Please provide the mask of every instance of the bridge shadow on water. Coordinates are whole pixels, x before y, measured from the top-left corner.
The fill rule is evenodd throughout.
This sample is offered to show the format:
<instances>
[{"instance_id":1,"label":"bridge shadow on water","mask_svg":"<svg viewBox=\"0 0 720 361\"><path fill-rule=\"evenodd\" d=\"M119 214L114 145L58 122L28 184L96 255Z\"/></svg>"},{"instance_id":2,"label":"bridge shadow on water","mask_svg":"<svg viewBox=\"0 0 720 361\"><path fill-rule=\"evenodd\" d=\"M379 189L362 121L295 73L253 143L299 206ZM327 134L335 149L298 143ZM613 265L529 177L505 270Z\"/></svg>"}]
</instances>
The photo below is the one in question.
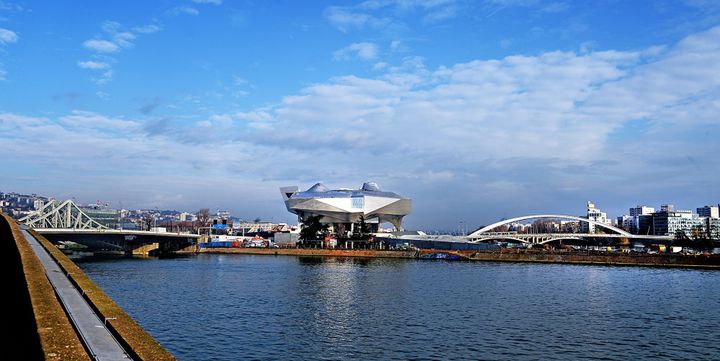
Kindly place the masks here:
<instances>
[{"instance_id":1,"label":"bridge shadow on water","mask_svg":"<svg viewBox=\"0 0 720 361\"><path fill-rule=\"evenodd\" d=\"M81 252L72 251L65 254L76 263L103 262L113 262L129 260L136 260L141 261L145 260L149 261L164 260L173 260L187 258L196 258L197 254L162 254L158 256L130 255L108 254L103 253Z\"/></svg>"}]
</instances>

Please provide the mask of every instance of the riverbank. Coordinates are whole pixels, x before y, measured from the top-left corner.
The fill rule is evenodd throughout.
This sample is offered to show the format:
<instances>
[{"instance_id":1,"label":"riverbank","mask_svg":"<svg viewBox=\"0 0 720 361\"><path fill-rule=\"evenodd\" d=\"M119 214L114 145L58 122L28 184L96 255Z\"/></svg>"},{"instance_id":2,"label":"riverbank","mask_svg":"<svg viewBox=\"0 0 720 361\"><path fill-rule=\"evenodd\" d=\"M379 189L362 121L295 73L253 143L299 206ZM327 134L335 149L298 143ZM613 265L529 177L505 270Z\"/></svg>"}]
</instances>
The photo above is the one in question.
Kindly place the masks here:
<instances>
[{"instance_id":1,"label":"riverbank","mask_svg":"<svg viewBox=\"0 0 720 361\"><path fill-rule=\"evenodd\" d=\"M509 251L455 251L433 250L406 251L400 250L367 250L323 249L279 248L202 248L197 253L224 254L286 255L292 256L345 257L417 259L424 255L439 254L457 255L461 260L487 262L519 262L542 263L586 264L599 265L632 266L670 267L682 267L716 269L720 269L720 255L647 254L604 253L600 252L590 253L517 250Z\"/></svg>"},{"instance_id":2,"label":"riverbank","mask_svg":"<svg viewBox=\"0 0 720 361\"><path fill-rule=\"evenodd\" d=\"M0 238L3 249L2 256L5 264L9 268L6 277L10 286L9 308L11 321L5 327L11 344L23 349L28 359L69 360L91 360L94 356L89 349L87 334L82 334L74 324L79 319L71 319L67 304L61 303L58 292L50 282L46 266L41 262L37 252L44 252L47 259L51 261L71 286L64 287L63 291L70 292L73 288L81 294L82 301L73 300L73 306L85 301L128 355L137 360L174 360L174 356L166 350L81 270L77 265L46 239L35 231L29 230L29 234L37 242L35 249L23 235L19 225L7 215L0 213ZM92 325L93 319L88 317L81 321Z\"/></svg>"}]
</instances>

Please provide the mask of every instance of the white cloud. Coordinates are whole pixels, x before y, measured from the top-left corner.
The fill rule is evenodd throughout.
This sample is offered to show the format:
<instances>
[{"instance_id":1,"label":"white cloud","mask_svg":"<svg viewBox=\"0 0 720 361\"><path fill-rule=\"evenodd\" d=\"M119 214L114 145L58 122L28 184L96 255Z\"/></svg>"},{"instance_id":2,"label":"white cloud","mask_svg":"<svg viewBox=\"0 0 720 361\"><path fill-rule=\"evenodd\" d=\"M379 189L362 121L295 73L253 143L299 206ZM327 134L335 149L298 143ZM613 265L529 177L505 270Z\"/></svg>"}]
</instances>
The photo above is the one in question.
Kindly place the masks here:
<instances>
[{"instance_id":1,"label":"white cloud","mask_svg":"<svg viewBox=\"0 0 720 361\"><path fill-rule=\"evenodd\" d=\"M459 10L456 6L448 6L428 12L423 18L423 21L426 23L432 24L436 23L452 18L456 16Z\"/></svg>"},{"instance_id":2,"label":"white cloud","mask_svg":"<svg viewBox=\"0 0 720 361\"><path fill-rule=\"evenodd\" d=\"M240 86L248 84L248 82L246 79L236 76L234 77L233 78L233 82L236 86Z\"/></svg>"},{"instance_id":3,"label":"white cloud","mask_svg":"<svg viewBox=\"0 0 720 361\"><path fill-rule=\"evenodd\" d=\"M0 28L0 45L3 45L17 42L18 38L17 34L14 32L10 30L2 28Z\"/></svg>"},{"instance_id":4,"label":"white cloud","mask_svg":"<svg viewBox=\"0 0 720 361\"><path fill-rule=\"evenodd\" d=\"M211 178L236 184L236 198L277 197L277 186L326 180L331 186L353 186L365 179L377 179L383 187L413 197L415 208L410 221L419 224L465 220L471 224L548 207L570 213L574 204L597 197L623 205L633 199L679 198L703 201L720 197L714 170L720 168L720 159L706 155L720 153L718 118L720 106L720 27L685 38L660 50L567 52L553 51L531 56L516 56L472 61L429 69L418 58L408 58L405 65L383 67L376 78L345 76L314 84L272 106L195 119L138 121L79 111L51 119L0 114L0 146L20 162L66 175L71 180L79 171L91 178L110 173L114 178L103 178L102 189L129 189L124 182L141 185L161 195L183 194L189 198ZM156 183L159 178L183 180L182 184ZM245 163L264 165L248 175ZM133 192L117 192L119 198L137 197ZM219 164L216 154L233 155ZM272 213L282 206L260 205Z\"/></svg>"},{"instance_id":5,"label":"white cloud","mask_svg":"<svg viewBox=\"0 0 720 361\"><path fill-rule=\"evenodd\" d=\"M338 7L329 7L325 12L328 20L342 30L346 31L349 26L360 28L366 24L370 18L367 14L354 13L348 10Z\"/></svg>"},{"instance_id":6,"label":"white cloud","mask_svg":"<svg viewBox=\"0 0 720 361\"><path fill-rule=\"evenodd\" d=\"M104 55L95 55L96 58L113 61L115 60L111 57L104 54L116 53L132 47L137 37L135 33L148 34L154 33L159 31L163 28L157 25L147 25L133 28L132 31L127 31L122 24L112 21L106 21L102 23L101 28L105 34L103 37L110 37L110 40L99 38L87 40L83 43L84 47L90 50ZM109 62L89 60L90 61L78 61L78 67L103 72L98 75L91 78L92 81L99 85L105 84L112 80L114 72Z\"/></svg>"},{"instance_id":7,"label":"white cloud","mask_svg":"<svg viewBox=\"0 0 720 361\"><path fill-rule=\"evenodd\" d=\"M358 43L354 43L342 49L338 50L334 52L334 58L337 60L345 60L350 59L356 57L365 60L369 60L376 59L378 55L378 48L376 44L369 42L360 42Z\"/></svg>"},{"instance_id":8,"label":"white cloud","mask_svg":"<svg viewBox=\"0 0 720 361\"><path fill-rule=\"evenodd\" d=\"M542 10L545 12L550 13L558 13L567 11L569 7L567 3L561 2L553 2L543 6Z\"/></svg>"},{"instance_id":9,"label":"white cloud","mask_svg":"<svg viewBox=\"0 0 720 361\"><path fill-rule=\"evenodd\" d=\"M110 41L104 40L94 39L86 40L83 44L84 47L90 50L96 51L102 53L112 53L117 52L121 49L118 45Z\"/></svg>"},{"instance_id":10,"label":"white cloud","mask_svg":"<svg viewBox=\"0 0 720 361\"><path fill-rule=\"evenodd\" d=\"M103 31L112 37L112 42L120 47L124 48L128 48L133 45L132 41L137 37L131 32L125 31L123 26L119 23L111 21L107 21L102 24L101 29L102 27Z\"/></svg>"},{"instance_id":11,"label":"white cloud","mask_svg":"<svg viewBox=\"0 0 720 361\"><path fill-rule=\"evenodd\" d=\"M99 85L103 85L106 84L111 81L113 76L114 72L112 69L108 69L100 74L99 76L95 77L92 78L92 81Z\"/></svg>"},{"instance_id":12,"label":"white cloud","mask_svg":"<svg viewBox=\"0 0 720 361\"><path fill-rule=\"evenodd\" d=\"M136 27L135 26L132 30L137 33L145 34L149 34L158 32L162 30L162 27L158 25L154 24L150 24L142 26Z\"/></svg>"},{"instance_id":13,"label":"white cloud","mask_svg":"<svg viewBox=\"0 0 720 361\"><path fill-rule=\"evenodd\" d=\"M398 40L392 40L390 44L390 49L393 51L398 51L403 49L403 46L402 41Z\"/></svg>"},{"instance_id":14,"label":"white cloud","mask_svg":"<svg viewBox=\"0 0 720 361\"><path fill-rule=\"evenodd\" d=\"M6 77L7 73L4 69L1 63L0 66L0 81L2 81L6 80Z\"/></svg>"},{"instance_id":15,"label":"white cloud","mask_svg":"<svg viewBox=\"0 0 720 361\"><path fill-rule=\"evenodd\" d=\"M107 62L87 61L81 61L77 63L79 67L86 69L101 70L110 68L110 64L106 63Z\"/></svg>"},{"instance_id":16,"label":"white cloud","mask_svg":"<svg viewBox=\"0 0 720 361\"><path fill-rule=\"evenodd\" d=\"M405 0L399 1L369 0L354 6L331 6L325 9L325 15L329 22L345 33L354 28L360 29L367 26L373 28L384 28L393 23L403 24L401 18L410 15L414 16L414 10L420 11L424 22L430 24L439 22L457 16L460 10L455 0L441 0L423 1Z\"/></svg>"},{"instance_id":17,"label":"white cloud","mask_svg":"<svg viewBox=\"0 0 720 361\"><path fill-rule=\"evenodd\" d=\"M179 6L172 9L171 13L175 15L182 14L192 15L194 16L199 15L199 11L195 8L188 6L182 5L184 6Z\"/></svg>"},{"instance_id":18,"label":"white cloud","mask_svg":"<svg viewBox=\"0 0 720 361\"><path fill-rule=\"evenodd\" d=\"M389 66L386 62L378 62L373 65L373 70L379 71L385 69Z\"/></svg>"},{"instance_id":19,"label":"white cloud","mask_svg":"<svg viewBox=\"0 0 720 361\"><path fill-rule=\"evenodd\" d=\"M192 0L192 2L199 4L205 4L220 5L222 4L222 0Z\"/></svg>"}]
</instances>

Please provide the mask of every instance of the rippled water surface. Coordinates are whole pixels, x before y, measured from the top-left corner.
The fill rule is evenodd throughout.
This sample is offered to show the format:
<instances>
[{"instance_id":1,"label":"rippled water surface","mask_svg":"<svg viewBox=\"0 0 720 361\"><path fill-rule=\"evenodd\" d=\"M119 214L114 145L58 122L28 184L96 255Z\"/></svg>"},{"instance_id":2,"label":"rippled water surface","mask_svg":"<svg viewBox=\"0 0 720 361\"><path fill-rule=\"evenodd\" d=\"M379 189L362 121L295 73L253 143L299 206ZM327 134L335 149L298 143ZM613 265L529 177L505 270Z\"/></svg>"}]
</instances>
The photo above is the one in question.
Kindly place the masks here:
<instances>
[{"instance_id":1,"label":"rippled water surface","mask_svg":"<svg viewBox=\"0 0 720 361\"><path fill-rule=\"evenodd\" d=\"M512 359L711 359L720 360L720 271L562 265L392 260L374 260L238 255L201 255L184 258L160 259L87 259L79 265L120 305L179 359L190 360L288 359Z\"/></svg>"}]
</instances>

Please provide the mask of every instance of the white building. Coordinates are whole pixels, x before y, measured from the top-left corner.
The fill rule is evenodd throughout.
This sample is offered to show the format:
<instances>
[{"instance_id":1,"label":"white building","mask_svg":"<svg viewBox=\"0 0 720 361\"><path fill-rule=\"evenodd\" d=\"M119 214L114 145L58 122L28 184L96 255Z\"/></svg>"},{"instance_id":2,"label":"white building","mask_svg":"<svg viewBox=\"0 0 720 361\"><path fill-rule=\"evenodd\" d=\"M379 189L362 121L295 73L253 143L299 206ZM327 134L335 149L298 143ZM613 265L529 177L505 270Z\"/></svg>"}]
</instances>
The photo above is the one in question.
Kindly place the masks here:
<instances>
[{"instance_id":1,"label":"white building","mask_svg":"<svg viewBox=\"0 0 720 361\"><path fill-rule=\"evenodd\" d=\"M655 211L654 207L650 207L643 205L637 205L636 207L632 208L629 209L629 215L632 217L637 217L641 215L649 215L655 212Z\"/></svg>"},{"instance_id":2,"label":"white building","mask_svg":"<svg viewBox=\"0 0 720 361\"><path fill-rule=\"evenodd\" d=\"M298 215L299 222L304 222L310 217L320 215L322 223L327 223L335 225L342 224L351 228L363 219L369 223L374 223L376 231L379 223L389 222L398 230L402 230L402 218L411 212L411 200L392 192L381 191L375 182L365 182L360 189L350 189L344 188L331 190L321 183L317 183L304 192L299 192L297 186L280 188L287 210Z\"/></svg>"},{"instance_id":3,"label":"white building","mask_svg":"<svg viewBox=\"0 0 720 361\"><path fill-rule=\"evenodd\" d=\"M182 222L187 222L194 221L195 219L195 215L191 213L186 212L182 212L179 216L179 220Z\"/></svg>"},{"instance_id":4,"label":"white building","mask_svg":"<svg viewBox=\"0 0 720 361\"><path fill-rule=\"evenodd\" d=\"M589 220L604 224L611 225L611 221L607 217L607 213L603 212L595 206L594 202L588 201L587 204L587 211L586 218ZM591 223L582 222L582 231L589 233L595 233L595 225Z\"/></svg>"}]
</instances>

